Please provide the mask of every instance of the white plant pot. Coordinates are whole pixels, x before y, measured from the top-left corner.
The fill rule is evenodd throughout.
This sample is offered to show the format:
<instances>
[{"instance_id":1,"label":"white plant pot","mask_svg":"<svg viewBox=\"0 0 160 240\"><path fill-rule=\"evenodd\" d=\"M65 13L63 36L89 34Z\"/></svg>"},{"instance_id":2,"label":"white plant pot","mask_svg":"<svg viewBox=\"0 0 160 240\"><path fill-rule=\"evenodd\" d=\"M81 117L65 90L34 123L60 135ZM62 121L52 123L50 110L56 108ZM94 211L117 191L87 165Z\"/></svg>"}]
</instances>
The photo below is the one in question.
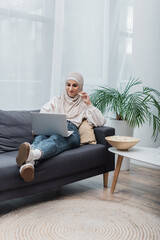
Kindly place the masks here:
<instances>
[{"instance_id":1,"label":"white plant pot","mask_svg":"<svg viewBox=\"0 0 160 240\"><path fill-rule=\"evenodd\" d=\"M121 120L117 120L108 118L106 120L106 124L104 125L109 126L115 128L115 135L124 136L128 136L133 137L133 133L134 129L129 126L126 122L126 121ZM124 157L121 168L121 170L129 170L130 168L130 158L128 158ZM115 158L115 162L116 164L117 157L116 155Z\"/></svg>"}]
</instances>

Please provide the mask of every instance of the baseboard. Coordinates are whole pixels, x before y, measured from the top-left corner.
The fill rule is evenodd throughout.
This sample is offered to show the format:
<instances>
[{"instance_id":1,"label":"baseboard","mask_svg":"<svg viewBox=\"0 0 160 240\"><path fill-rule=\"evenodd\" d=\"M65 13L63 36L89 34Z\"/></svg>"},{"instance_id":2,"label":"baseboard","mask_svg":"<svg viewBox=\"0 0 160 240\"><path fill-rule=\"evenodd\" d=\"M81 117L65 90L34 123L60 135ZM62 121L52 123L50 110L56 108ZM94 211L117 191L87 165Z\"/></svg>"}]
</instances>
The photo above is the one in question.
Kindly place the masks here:
<instances>
[{"instance_id":1,"label":"baseboard","mask_svg":"<svg viewBox=\"0 0 160 240\"><path fill-rule=\"evenodd\" d=\"M146 167L154 169L160 170L160 167L155 165L142 162L131 159L130 163L133 164Z\"/></svg>"}]
</instances>

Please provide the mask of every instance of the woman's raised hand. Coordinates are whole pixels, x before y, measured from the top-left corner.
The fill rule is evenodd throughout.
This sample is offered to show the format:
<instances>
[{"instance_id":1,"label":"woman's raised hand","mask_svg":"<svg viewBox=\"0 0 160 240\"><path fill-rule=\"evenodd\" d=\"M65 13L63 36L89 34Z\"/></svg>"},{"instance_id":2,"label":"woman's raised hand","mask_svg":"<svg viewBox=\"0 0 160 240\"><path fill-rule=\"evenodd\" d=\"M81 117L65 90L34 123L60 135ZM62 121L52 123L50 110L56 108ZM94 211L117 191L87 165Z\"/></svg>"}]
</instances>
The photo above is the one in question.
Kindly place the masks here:
<instances>
[{"instance_id":1,"label":"woman's raised hand","mask_svg":"<svg viewBox=\"0 0 160 240\"><path fill-rule=\"evenodd\" d=\"M87 93L86 92L82 92L82 91L77 94L80 95L83 101L87 106L91 105L91 102L89 97Z\"/></svg>"}]
</instances>

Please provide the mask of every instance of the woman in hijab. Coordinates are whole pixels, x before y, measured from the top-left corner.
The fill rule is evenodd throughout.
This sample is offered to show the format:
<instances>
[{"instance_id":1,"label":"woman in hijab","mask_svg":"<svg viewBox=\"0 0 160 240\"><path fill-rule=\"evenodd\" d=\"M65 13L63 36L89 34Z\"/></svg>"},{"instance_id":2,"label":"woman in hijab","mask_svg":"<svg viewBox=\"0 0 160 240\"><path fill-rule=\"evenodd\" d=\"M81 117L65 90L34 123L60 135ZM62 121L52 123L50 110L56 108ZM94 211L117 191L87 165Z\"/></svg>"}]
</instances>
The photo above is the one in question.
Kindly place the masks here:
<instances>
[{"instance_id":1,"label":"woman in hijab","mask_svg":"<svg viewBox=\"0 0 160 240\"><path fill-rule=\"evenodd\" d=\"M42 107L40 112L45 113L59 113L66 114L68 126L68 130L74 132L68 137L64 137L58 134L55 134L51 136L40 135L36 136L31 146L27 141L19 146L19 151L16 159L17 163L20 168L20 174L25 182L30 182L34 180L34 167L35 163L40 161L54 156L66 150L80 146L80 137L78 129L84 118L91 124L96 127L104 125L105 120L101 112L97 108L93 106L87 93L83 92L83 76L77 72L73 72L68 74L65 84L65 89L61 97L54 97Z\"/></svg>"}]
</instances>

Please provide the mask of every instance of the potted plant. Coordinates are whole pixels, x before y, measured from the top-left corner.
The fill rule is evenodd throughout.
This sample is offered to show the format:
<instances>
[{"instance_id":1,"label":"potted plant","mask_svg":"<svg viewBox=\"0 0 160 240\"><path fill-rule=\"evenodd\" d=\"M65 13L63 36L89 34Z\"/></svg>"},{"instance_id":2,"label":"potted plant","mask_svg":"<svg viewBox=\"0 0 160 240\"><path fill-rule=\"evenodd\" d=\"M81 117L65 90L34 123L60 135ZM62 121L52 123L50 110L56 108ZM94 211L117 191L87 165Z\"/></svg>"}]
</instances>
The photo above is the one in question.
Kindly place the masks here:
<instances>
[{"instance_id":1,"label":"potted plant","mask_svg":"<svg viewBox=\"0 0 160 240\"><path fill-rule=\"evenodd\" d=\"M138 79L132 78L128 82L123 92L115 88L104 87L100 87L100 89L96 89L90 96L93 105L97 107L104 114L106 111L106 109L114 113L116 117L116 120L124 120L132 127L139 127L146 122L153 125L153 132L152 137L155 142L160 131L160 93L155 89L148 87L144 86L141 91L131 92L132 88L137 85L142 84L142 81Z\"/></svg>"},{"instance_id":2,"label":"potted plant","mask_svg":"<svg viewBox=\"0 0 160 240\"><path fill-rule=\"evenodd\" d=\"M153 125L153 132L152 137L155 142L160 131L160 93L155 89L148 87L144 86L141 91L132 91L134 86L142 84L142 81L139 79L131 78L128 82L123 92L116 88L110 88L106 86L102 86L94 90L90 97L91 101L103 114L107 111L112 113L115 115L115 119L119 122L125 122L128 126L132 128L141 126L147 122ZM122 134L117 134L120 135Z\"/></svg>"}]
</instances>

